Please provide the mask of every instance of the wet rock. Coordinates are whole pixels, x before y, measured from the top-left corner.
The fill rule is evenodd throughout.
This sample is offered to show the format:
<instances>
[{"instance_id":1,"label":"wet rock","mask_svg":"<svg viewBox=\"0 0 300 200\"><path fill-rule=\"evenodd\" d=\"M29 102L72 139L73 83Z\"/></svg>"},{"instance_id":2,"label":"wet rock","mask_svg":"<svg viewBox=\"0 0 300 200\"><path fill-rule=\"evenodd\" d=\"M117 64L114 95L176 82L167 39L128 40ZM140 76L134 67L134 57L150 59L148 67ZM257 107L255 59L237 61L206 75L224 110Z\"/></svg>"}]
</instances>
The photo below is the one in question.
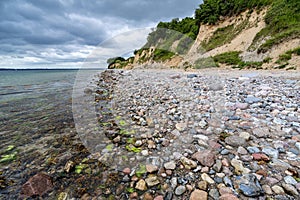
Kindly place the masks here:
<instances>
[{"instance_id":1,"label":"wet rock","mask_svg":"<svg viewBox=\"0 0 300 200\"><path fill-rule=\"evenodd\" d=\"M201 190L197 190L197 189L193 191L190 196L190 200L206 200L208 199L208 195L207 192Z\"/></svg>"},{"instance_id":2,"label":"wet rock","mask_svg":"<svg viewBox=\"0 0 300 200\"><path fill-rule=\"evenodd\" d=\"M196 153L192 155L192 159L196 159L201 165L211 167L214 165L215 161L215 153L212 151L208 150L204 150L202 151L196 152Z\"/></svg>"},{"instance_id":3,"label":"wet rock","mask_svg":"<svg viewBox=\"0 0 300 200\"><path fill-rule=\"evenodd\" d=\"M169 191L165 194L164 199L165 200L172 200L173 198L173 192L171 191Z\"/></svg>"},{"instance_id":4,"label":"wet rock","mask_svg":"<svg viewBox=\"0 0 300 200\"><path fill-rule=\"evenodd\" d=\"M142 179L138 181L135 188L141 191L143 191L147 190L146 182Z\"/></svg>"},{"instance_id":5,"label":"wet rock","mask_svg":"<svg viewBox=\"0 0 300 200\"><path fill-rule=\"evenodd\" d=\"M69 161L65 164L64 169L64 171L68 173L74 168L75 164L73 161Z\"/></svg>"},{"instance_id":6,"label":"wet rock","mask_svg":"<svg viewBox=\"0 0 300 200\"><path fill-rule=\"evenodd\" d=\"M53 185L52 182L51 177L45 174L41 173L39 173L30 178L22 187L21 192L21 196L28 197L37 196L41 196L53 189Z\"/></svg>"},{"instance_id":7,"label":"wet rock","mask_svg":"<svg viewBox=\"0 0 300 200\"><path fill-rule=\"evenodd\" d=\"M177 177L172 177L170 182L171 184L171 186L174 190L177 186Z\"/></svg>"},{"instance_id":8,"label":"wet rock","mask_svg":"<svg viewBox=\"0 0 300 200\"><path fill-rule=\"evenodd\" d=\"M147 193L145 193L143 199L144 200L153 200L153 196L151 194Z\"/></svg>"},{"instance_id":9,"label":"wet rock","mask_svg":"<svg viewBox=\"0 0 300 200\"><path fill-rule=\"evenodd\" d=\"M175 195L179 196L186 192L186 187L184 186L180 186L182 185L178 186L175 190Z\"/></svg>"},{"instance_id":10,"label":"wet rock","mask_svg":"<svg viewBox=\"0 0 300 200\"><path fill-rule=\"evenodd\" d=\"M244 155L248 154L247 150L243 147L239 146L237 152L242 155Z\"/></svg>"},{"instance_id":11,"label":"wet rock","mask_svg":"<svg viewBox=\"0 0 300 200\"><path fill-rule=\"evenodd\" d=\"M123 173L127 175L129 175L131 173L131 169L129 168L125 168L124 170L123 168Z\"/></svg>"},{"instance_id":12,"label":"wet rock","mask_svg":"<svg viewBox=\"0 0 300 200\"><path fill-rule=\"evenodd\" d=\"M238 185L238 188L245 196L250 197L256 197L261 195L264 193L261 186L258 181L256 177L257 176L255 176L251 174L246 174L244 175L235 179L237 179L235 183Z\"/></svg>"},{"instance_id":13,"label":"wet rock","mask_svg":"<svg viewBox=\"0 0 300 200\"><path fill-rule=\"evenodd\" d=\"M195 169L197 167L197 163L194 161L185 157L181 157L180 160L182 164L183 164L186 169Z\"/></svg>"},{"instance_id":14,"label":"wet rock","mask_svg":"<svg viewBox=\"0 0 300 200\"><path fill-rule=\"evenodd\" d=\"M225 141L228 145L235 147L244 146L246 142L247 141L243 138L238 136L230 136L226 138Z\"/></svg>"},{"instance_id":15,"label":"wet rock","mask_svg":"<svg viewBox=\"0 0 300 200\"><path fill-rule=\"evenodd\" d=\"M146 169L148 173L152 173L158 171L158 167L154 165L146 165Z\"/></svg>"},{"instance_id":16,"label":"wet rock","mask_svg":"<svg viewBox=\"0 0 300 200\"><path fill-rule=\"evenodd\" d=\"M148 187L150 187L160 184L160 183L157 176L152 176L145 179L145 180L147 184Z\"/></svg>"},{"instance_id":17,"label":"wet rock","mask_svg":"<svg viewBox=\"0 0 300 200\"><path fill-rule=\"evenodd\" d=\"M164 164L165 169L170 170L174 170L176 168L176 164L175 161L171 161Z\"/></svg>"}]
</instances>

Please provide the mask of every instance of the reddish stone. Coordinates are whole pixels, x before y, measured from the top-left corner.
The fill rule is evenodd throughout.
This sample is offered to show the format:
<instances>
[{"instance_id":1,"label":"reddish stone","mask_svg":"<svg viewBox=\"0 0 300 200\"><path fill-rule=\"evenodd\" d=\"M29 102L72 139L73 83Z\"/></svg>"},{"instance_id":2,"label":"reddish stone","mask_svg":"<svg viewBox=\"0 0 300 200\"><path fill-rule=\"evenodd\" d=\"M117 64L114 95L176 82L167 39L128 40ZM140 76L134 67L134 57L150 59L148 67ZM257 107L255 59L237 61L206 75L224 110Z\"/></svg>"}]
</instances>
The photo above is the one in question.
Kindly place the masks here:
<instances>
[{"instance_id":1,"label":"reddish stone","mask_svg":"<svg viewBox=\"0 0 300 200\"><path fill-rule=\"evenodd\" d=\"M21 196L24 197L41 196L53 189L53 185L52 182L51 177L45 174L41 173L39 173L30 178L22 187L21 192Z\"/></svg>"},{"instance_id":2,"label":"reddish stone","mask_svg":"<svg viewBox=\"0 0 300 200\"><path fill-rule=\"evenodd\" d=\"M236 195L230 194L225 194L221 196L220 196L219 200L238 200L240 199L235 196Z\"/></svg>"},{"instance_id":3,"label":"reddish stone","mask_svg":"<svg viewBox=\"0 0 300 200\"><path fill-rule=\"evenodd\" d=\"M221 195L228 194L233 194L232 189L228 187L221 187L219 190L219 192Z\"/></svg>"},{"instance_id":4,"label":"reddish stone","mask_svg":"<svg viewBox=\"0 0 300 200\"><path fill-rule=\"evenodd\" d=\"M256 174L261 175L265 177L267 176L267 172L265 170L259 169L261 170L256 171Z\"/></svg>"},{"instance_id":5,"label":"reddish stone","mask_svg":"<svg viewBox=\"0 0 300 200\"><path fill-rule=\"evenodd\" d=\"M269 161L270 160L268 156L262 153L256 153L252 154L254 160L259 161L263 160L264 161Z\"/></svg>"},{"instance_id":6,"label":"reddish stone","mask_svg":"<svg viewBox=\"0 0 300 200\"><path fill-rule=\"evenodd\" d=\"M164 197L161 195L157 196L153 199L156 200L163 200Z\"/></svg>"},{"instance_id":7,"label":"reddish stone","mask_svg":"<svg viewBox=\"0 0 300 200\"><path fill-rule=\"evenodd\" d=\"M201 165L210 167L214 165L215 161L215 153L209 150L202 150L204 151L200 151L196 153L191 157L194 159L195 159L201 163Z\"/></svg>"},{"instance_id":8,"label":"reddish stone","mask_svg":"<svg viewBox=\"0 0 300 200\"><path fill-rule=\"evenodd\" d=\"M296 142L300 142L300 135L296 135L298 136L294 136L293 135L292 140L298 141Z\"/></svg>"},{"instance_id":9,"label":"reddish stone","mask_svg":"<svg viewBox=\"0 0 300 200\"><path fill-rule=\"evenodd\" d=\"M216 149L217 150L221 148L222 146L222 145L214 141L208 141L209 146L213 149Z\"/></svg>"}]
</instances>

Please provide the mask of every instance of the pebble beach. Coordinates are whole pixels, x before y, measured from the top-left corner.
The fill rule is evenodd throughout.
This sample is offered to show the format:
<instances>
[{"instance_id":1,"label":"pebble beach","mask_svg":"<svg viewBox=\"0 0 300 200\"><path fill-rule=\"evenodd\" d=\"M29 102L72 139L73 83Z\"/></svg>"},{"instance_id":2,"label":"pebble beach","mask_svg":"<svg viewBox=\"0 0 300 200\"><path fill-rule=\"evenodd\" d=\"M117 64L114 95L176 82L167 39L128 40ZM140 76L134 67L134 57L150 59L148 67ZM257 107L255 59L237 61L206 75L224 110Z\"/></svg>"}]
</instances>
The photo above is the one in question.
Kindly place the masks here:
<instances>
[{"instance_id":1,"label":"pebble beach","mask_svg":"<svg viewBox=\"0 0 300 200\"><path fill-rule=\"evenodd\" d=\"M112 187L110 193L117 199L189 199L193 200L200 199L299 199L300 185L299 181L300 151L300 79L299 72L294 73L274 71L244 71L208 70L192 72L161 70L134 70L130 71L105 71L100 78L96 98L99 110L99 122L103 132L109 140L105 140L107 146L97 158L103 162L107 162L113 168L119 170L118 186ZM111 111L104 113L100 110L106 108ZM106 100L103 95L111 97Z\"/></svg>"}]
</instances>

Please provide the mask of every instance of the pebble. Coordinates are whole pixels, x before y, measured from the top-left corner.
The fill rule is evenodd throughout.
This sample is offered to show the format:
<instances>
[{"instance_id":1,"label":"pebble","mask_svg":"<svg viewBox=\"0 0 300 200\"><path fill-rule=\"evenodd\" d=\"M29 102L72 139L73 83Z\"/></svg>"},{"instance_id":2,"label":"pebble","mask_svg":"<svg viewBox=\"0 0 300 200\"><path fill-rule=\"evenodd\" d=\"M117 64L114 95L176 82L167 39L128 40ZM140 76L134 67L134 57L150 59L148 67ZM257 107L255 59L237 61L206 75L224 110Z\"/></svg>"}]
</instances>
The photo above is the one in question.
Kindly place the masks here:
<instances>
[{"instance_id":1,"label":"pebble","mask_svg":"<svg viewBox=\"0 0 300 200\"><path fill-rule=\"evenodd\" d=\"M208 195L207 192L206 192L202 190L197 190L197 189L193 191L190 196L190 200L206 200L208 199Z\"/></svg>"},{"instance_id":2,"label":"pebble","mask_svg":"<svg viewBox=\"0 0 300 200\"><path fill-rule=\"evenodd\" d=\"M135 188L141 191L143 191L147 190L146 182L142 179L138 181Z\"/></svg>"},{"instance_id":3,"label":"pebble","mask_svg":"<svg viewBox=\"0 0 300 200\"><path fill-rule=\"evenodd\" d=\"M297 183L297 181L291 176L288 176L284 177L284 179L285 183L293 185L296 185Z\"/></svg>"},{"instance_id":4,"label":"pebble","mask_svg":"<svg viewBox=\"0 0 300 200\"><path fill-rule=\"evenodd\" d=\"M246 169L243 165L243 162L239 160L235 159L232 159L231 164L235 169L235 173L239 175L240 174L246 174L250 172L251 170L247 168Z\"/></svg>"},{"instance_id":5,"label":"pebble","mask_svg":"<svg viewBox=\"0 0 300 200\"><path fill-rule=\"evenodd\" d=\"M210 184L214 184L215 182L208 174L205 173L201 174L202 181L203 180Z\"/></svg>"},{"instance_id":6,"label":"pebble","mask_svg":"<svg viewBox=\"0 0 300 200\"><path fill-rule=\"evenodd\" d=\"M164 164L165 169L170 170L174 170L176 168L176 164L175 161L171 161Z\"/></svg>"},{"instance_id":7,"label":"pebble","mask_svg":"<svg viewBox=\"0 0 300 200\"><path fill-rule=\"evenodd\" d=\"M299 194L297 190L293 185L289 184L287 184L283 183L282 185L285 190L290 194L294 196L299 197Z\"/></svg>"},{"instance_id":8,"label":"pebble","mask_svg":"<svg viewBox=\"0 0 300 200\"><path fill-rule=\"evenodd\" d=\"M247 141L243 138L238 136L230 136L226 138L225 141L228 145L235 147L244 146L246 142Z\"/></svg>"},{"instance_id":9,"label":"pebble","mask_svg":"<svg viewBox=\"0 0 300 200\"><path fill-rule=\"evenodd\" d=\"M285 194L284 189L281 187L277 185L275 185L270 188L272 189L274 193L279 194Z\"/></svg>"},{"instance_id":10,"label":"pebble","mask_svg":"<svg viewBox=\"0 0 300 200\"><path fill-rule=\"evenodd\" d=\"M263 185L262 188L267 195L272 195L273 193L271 187L268 185Z\"/></svg>"},{"instance_id":11,"label":"pebble","mask_svg":"<svg viewBox=\"0 0 300 200\"><path fill-rule=\"evenodd\" d=\"M198 161L202 166L206 166L211 167L214 165L215 161L215 153L213 151L209 150L205 150L197 152L196 153L192 155L192 158Z\"/></svg>"},{"instance_id":12,"label":"pebble","mask_svg":"<svg viewBox=\"0 0 300 200\"><path fill-rule=\"evenodd\" d=\"M255 176L251 174L246 174L240 177L237 177L237 179L235 183L239 185L238 188L245 196L250 197L257 197L264 193L263 192L262 188L257 179L256 176Z\"/></svg>"},{"instance_id":13,"label":"pebble","mask_svg":"<svg viewBox=\"0 0 300 200\"><path fill-rule=\"evenodd\" d=\"M185 157L181 157L180 162L181 160L182 165L183 164L186 169L195 169L197 167L197 163L194 161Z\"/></svg>"},{"instance_id":14,"label":"pebble","mask_svg":"<svg viewBox=\"0 0 300 200\"><path fill-rule=\"evenodd\" d=\"M146 169L148 173L152 173L158 171L158 167L154 165L146 165Z\"/></svg>"},{"instance_id":15,"label":"pebble","mask_svg":"<svg viewBox=\"0 0 300 200\"><path fill-rule=\"evenodd\" d=\"M175 189L175 195L179 196L186 192L186 187L181 185L179 186Z\"/></svg>"},{"instance_id":16,"label":"pebble","mask_svg":"<svg viewBox=\"0 0 300 200\"><path fill-rule=\"evenodd\" d=\"M158 180L157 176L151 176L153 177L149 177L145 179L146 183L147 183L148 187L150 187L160 184L159 180Z\"/></svg>"}]
</instances>

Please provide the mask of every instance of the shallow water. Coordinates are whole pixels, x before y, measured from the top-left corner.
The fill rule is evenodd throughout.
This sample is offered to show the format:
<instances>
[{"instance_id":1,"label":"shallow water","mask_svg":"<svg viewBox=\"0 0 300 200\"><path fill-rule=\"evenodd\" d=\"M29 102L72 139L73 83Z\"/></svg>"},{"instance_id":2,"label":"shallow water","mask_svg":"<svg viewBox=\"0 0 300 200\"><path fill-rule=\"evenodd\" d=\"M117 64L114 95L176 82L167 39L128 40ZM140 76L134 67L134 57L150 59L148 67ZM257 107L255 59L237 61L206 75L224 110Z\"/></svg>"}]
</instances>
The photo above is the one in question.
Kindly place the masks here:
<instances>
[{"instance_id":1,"label":"shallow water","mask_svg":"<svg viewBox=\"0 0 300 200\"><path fill-rule=\"evenodd\" d=\"M54 138L58 138L66 131L71 132L76 136L76 131L74 127L72 108L72 97L73 87L78 70L20 70L16 71L8 70L0 70L0 148L0 159L7 155L14 155L12 159L6 162L0 162L0 181L2 181L0 185L0 199L11 199L18 198L21 186L27 181L29 177L40 171L45 171L46 169L43 163L51 153L48 152L59 151L59 146L55 142ZM8 150L9 146L13 149ZM93 72L89 71L90 75Z\"/></svg>"}]
</instances>

